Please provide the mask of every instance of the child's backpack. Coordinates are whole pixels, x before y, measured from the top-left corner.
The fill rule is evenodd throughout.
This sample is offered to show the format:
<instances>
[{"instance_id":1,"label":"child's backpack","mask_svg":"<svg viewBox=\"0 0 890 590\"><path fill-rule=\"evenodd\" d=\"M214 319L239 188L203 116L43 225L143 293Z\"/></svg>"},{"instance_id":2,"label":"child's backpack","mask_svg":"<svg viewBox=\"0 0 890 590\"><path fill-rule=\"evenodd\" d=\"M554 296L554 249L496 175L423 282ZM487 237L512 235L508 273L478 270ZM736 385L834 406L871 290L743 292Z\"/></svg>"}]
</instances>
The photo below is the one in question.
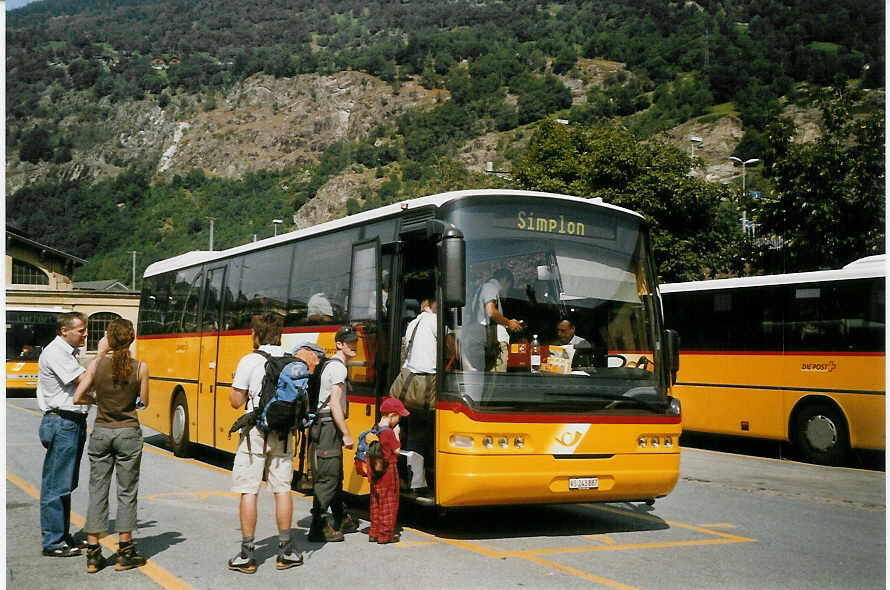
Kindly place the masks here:
<instances>
[{"instance_id":1,"label":"child's backpack","mask_svg":"<svg viewBox=\"0 0 890 590\"><path fill-rule=\"evenodd\" d=\"M366 460L370 467L370 477L374 480L379 479L387 469L388 465L384 458L383 447L379 440L379 433L388 428L376 426L371 429L363 432L358 436L357 441L355 460L356 466L360 474L368 476L364 472L364 467Z\"/></svg>"},{"instance_id":2,"label":"child's backpack","mask_svg":"<svg viewBox=\"0 0 890 590\"><path fill-rule=\"evenodd\" d=\"M255 352L266 358L265 371L258 401L252 412L245 414L233 424L230 434L236 430L242 430L246 433L254 424L268 437L269 432L276 433L284 439L286 452L288 439L293 432L302 426L307 410L307 392L310 373L306 364L292 355L286 353L282 356L278 357L261 350Z\"/></svg>"}]
</instances>

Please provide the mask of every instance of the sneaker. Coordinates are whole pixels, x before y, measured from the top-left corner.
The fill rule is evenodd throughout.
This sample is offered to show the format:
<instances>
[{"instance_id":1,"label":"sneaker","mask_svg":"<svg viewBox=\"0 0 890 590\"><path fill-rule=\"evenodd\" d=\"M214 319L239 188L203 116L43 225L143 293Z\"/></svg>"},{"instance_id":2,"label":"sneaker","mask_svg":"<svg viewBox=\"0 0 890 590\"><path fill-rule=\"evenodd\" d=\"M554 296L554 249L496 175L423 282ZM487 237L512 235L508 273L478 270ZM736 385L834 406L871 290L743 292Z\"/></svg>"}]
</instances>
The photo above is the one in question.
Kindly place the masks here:
<instances>
[{"instance_id":1,"label":"sneaker","mask_svg":"<svg viewBox=\"0 0 890 590\"><path fill-rule=\"evenodd\" d=\"M87 557L87 573L95 573L103 569L106 564L106 559L103 557L101 547L97 547L94 549L87 549L86 553Z\"/></svg>"},{"instance_id":2,"label":"sneaker","mask_svg":"<svg viewBox=\"0 0 890 590\"><path fill-rule=\"evenodd\" d=\"M359 523L353 518L351 514L347 513L343 519L340 526L340 532L344 534L352 533L358 531L359 527Z\"/></svg>"},{"instance_id":3,"label":"sneaker","mask_svg":"<svg viewBox=\"0 0 890 590\"><path fill-rule=\"evenodd\" d=\"M228 569L244 573L251 574L255 573L257 569L257 564L253 554L253 548L251 547L249 551L243 546L237 555L227 561Z\"/></svg>"},{"instance_id":4,"label":"sneaker","mask_svg":"<svg viewBox=\"0 0 890 590\"><path fill-rule=\"evenodd\" d=\"M308 541L317 543L330 542L340 542L344 541L344 537L343 533L332 528L329 524L325 524L324 528L321 529L311 530L307 536Z\"/></svg>"},{"instance_id":5,"label":"sneaker","mask_svg":"<svg viewBox=\"0 0 890 590\"><path fill-rule=\"evenodd\" d=\"M118 557L116 565L116 570L121 571L143 566L147 563L146 557L138 553L134 544L131 544L118 550Z\"/></svg>"},{"instance_id":6,"label":"sneaker","mask_svg":"<svg viewBox=\"0 0 890 590\"><path fill-rule=\"evenodd\" d=\"M81 537L79 536L76 538L70 534L65 536L65 540L67 544L73 547L77 547L82 549L86 549L89 544L86 536Z\"/></svg>"},{"instance_id":7,"label":"sneaker","mask_svg":"<svg viewBox=\"0 0 890 590\"><path fill-rule=\"evenodd\" d=\"M279 570L290 569L288 568L299 566L303 564L303 556L299 553L295 552L290 542L279 542L277 559L276 560L276 568Z\"/></svg>"},{"instance_id":8,"label":"sneaker","mask_svg":"<svg viewBox=\"0 0 890 590\"><path fill-rule=\"evenodd\" d=\"M56 557L69 557L82 555L82 550L78 547L74 547L66 543L57 547L47 548L43 548L42 552L43 556Z\"/></svg>"}]
</instances>

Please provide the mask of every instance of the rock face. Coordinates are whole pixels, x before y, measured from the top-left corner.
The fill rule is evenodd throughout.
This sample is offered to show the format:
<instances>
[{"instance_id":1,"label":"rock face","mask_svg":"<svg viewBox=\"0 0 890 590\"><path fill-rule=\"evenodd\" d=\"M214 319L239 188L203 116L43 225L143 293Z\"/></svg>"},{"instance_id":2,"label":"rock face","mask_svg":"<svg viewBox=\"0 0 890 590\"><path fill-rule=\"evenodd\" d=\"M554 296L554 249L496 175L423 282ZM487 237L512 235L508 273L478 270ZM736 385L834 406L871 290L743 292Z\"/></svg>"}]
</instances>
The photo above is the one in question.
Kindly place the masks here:
<instances>
[{"instance_id":1,"label":"rock face","mask_svg":"<svg viewBox=\"0 0 890 590\"><path fill-rule=\"evenodd\" d=\"M83 150L75 150L74 161L61 165L42 163L36 165L18 161L18 153L10 153L7 162L7 190L14 191L26 184L52 178L98 178L119 173L131 162L146 159L157 159L157 178L171 178L174 174L185 175L193 168L201 168L209 175L236 178L258 169L278 169L315 161L327 146L338 140L351 141L365 137L377 125L393 121L411 107L430 108L437 102L449 98L444 90L428 90L413 81L402 83L397 92L387 82L359 72L346 71L326 76L312 74L280 79L265 75L256 75L231 89L225 96L219 95L202 100L195 96L175 95L163 110L155 99L111 104L104 98L97 107L102 109L101 121L94 124L102 128L104 139ZM75 115L69 115L60 125L73 133L82 122Z\"/></svg>"}]
</instances>

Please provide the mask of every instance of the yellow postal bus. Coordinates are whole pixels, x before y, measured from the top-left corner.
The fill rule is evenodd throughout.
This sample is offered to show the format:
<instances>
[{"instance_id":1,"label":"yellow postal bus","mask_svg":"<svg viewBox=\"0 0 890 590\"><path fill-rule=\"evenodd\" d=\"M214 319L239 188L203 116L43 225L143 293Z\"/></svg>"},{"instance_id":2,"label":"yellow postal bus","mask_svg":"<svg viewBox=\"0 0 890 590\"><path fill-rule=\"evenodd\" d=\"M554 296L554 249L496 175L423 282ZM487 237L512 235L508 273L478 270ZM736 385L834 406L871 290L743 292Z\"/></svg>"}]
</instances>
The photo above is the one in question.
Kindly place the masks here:
<instances>
[{"instance_id":1,"label":"yellow postal bus","mask_svg":"<svg viewBox=\"0 0 890 590\"><path fill-rule=\"evenodd\" d=\"M443 507L495 504L610 501L651 501L672 491L679 474L680 407L670 393L676 337L664 328L645 222L638 214L594 200L525 191L481 190L446 193L412 200L218 252L194 252L150 265L145 271L138 323L137 356L149 364L152 403L142 422L170 435L174 451L184 454L192 442L234 452L237 441L226 434L241 411L230 408L228 395L237 361L251 349L250 316L272 310L285 317L284 346L288 351L309 340L334 353L334 332L342 325L353 325L360 334L357 356L349 362L349 428L354 435L371 427L399 369L401 338L419 300L431 297L438 301L438 397L427 432L434 448L425 459L432 501ZM486 371L481 360L473 359L469 339L481 331L473 296L497 269L510 270L515 284L500 296L505 315L523 320L524 331L510 335L504 372ZM354 470L351 451L345 452L345 490L355 494L368 493L367 481ZM589 346L558 345L556 325L568 317ZM530 371L530 339L537 334L543 359L541 371Z\"/></svg>"},{"instance_id":2,"label":"yellow postal bus","mask_svg":"<svg viewBox=\"0 0 890 590\"><path fill-rule=\"evenodd\" d=\"M57 331L57 317L66 310L59 308L34 308L11 306L6 308L6 388L37 391L38 361L43 348L55 338Z\"/></svg>"},{"instance_id":3,"label":"yellow postal bus","mask_svg":"<svg viewBox=\"0 0 890 590\"><path fill-rule=\"evenodd\" d=\"M662 285L666 324L681 333L681 365L675 394L683 400L683 430L790 441L807 461L826 464L842 464L851 448L878 450L885 449L885 258L881 256L859 260L837 270L692 282Z\"/></svg>"}]
</instances>

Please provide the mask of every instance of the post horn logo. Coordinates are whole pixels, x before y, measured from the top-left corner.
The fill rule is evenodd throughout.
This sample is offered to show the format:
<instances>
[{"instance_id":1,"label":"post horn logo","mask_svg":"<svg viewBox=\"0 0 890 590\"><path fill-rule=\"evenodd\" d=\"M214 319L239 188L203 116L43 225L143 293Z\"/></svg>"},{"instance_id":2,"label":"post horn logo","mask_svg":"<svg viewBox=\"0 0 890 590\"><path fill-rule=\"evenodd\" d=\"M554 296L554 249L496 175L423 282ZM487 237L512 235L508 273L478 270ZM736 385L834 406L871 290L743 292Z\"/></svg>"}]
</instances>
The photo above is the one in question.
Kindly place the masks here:
<instances>
[{"instance_id":1,"label":"post horn logo","mask_svg":"<svg viewBox=\"0 0 890 590\"><path fill-rule=\"evenodd\" d=\"M555 438L556 441L562 445L568 447L572 447L576 445L582 436L580 432L576 431L573 432L567 431L562 433L560 437Z\"/></svg>"}]
</instances>

